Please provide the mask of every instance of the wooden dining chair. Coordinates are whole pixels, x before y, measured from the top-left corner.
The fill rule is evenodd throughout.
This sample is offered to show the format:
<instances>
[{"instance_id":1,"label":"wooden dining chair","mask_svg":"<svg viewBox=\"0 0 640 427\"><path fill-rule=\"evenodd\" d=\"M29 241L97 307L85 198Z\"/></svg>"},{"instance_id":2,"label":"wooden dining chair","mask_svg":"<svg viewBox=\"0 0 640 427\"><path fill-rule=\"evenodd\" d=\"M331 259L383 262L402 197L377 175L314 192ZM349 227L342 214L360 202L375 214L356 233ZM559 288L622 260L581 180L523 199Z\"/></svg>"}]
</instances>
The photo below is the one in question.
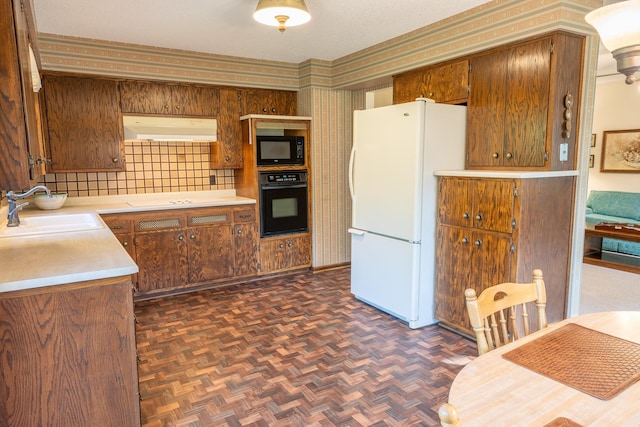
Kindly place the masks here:
<instances>
[{"instance_id":1,"label":"wooden dining chair","mask_svg":"<svg viewBox=\"0 0 640 427\"><path fill-rule=\"evenodd\" d=\"M440 420L441 427L462 427L456 408L451 404L445 403L440 406L438 413Z\"/></svg>"},{"instance_id":2,"label":"wooden dining chair","mask_svg":"<svg viewBox=\"0 0 640 427\"><path fill-rule=\"evenodd\" d=\"M535 302L537 310L537 330L547 327L546 312L546 291L541 269L534 269L533 274L533 281L529 283L503 283L484 289L478 297L474 289L465 290L466 305L471 324L476 336L479 355L518 339L522 335L528 335L530 330L528 313L526 303Z\"/></svg>"}]
</instances>

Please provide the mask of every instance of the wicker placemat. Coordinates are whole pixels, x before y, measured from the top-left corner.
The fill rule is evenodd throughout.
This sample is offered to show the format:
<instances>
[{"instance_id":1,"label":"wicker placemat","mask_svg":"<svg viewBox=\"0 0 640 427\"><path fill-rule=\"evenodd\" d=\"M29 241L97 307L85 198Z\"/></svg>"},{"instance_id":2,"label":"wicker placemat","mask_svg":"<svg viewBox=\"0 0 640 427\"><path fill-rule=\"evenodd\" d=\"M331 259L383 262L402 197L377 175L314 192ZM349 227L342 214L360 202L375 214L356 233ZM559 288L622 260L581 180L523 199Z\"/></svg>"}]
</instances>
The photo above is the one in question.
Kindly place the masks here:
<instances>
[{"instance_id":1,"label":"wicker placemat","mask_svg":"<svg viewBox=\"0 0 640 427\"><path fill-rule=\"evenodd\" d=\"M609 400L640 378L640 344L625 340L575 324L570 323L560 328L504 354L503 357L526 368L600 399Z\"/></svg>"},{"instance_id":2,"label":"wicker placemat","mask_svg":"<svg viewBox=\"0 0 640 427\"><path fill-rule=\"evenodd\" d=\"M567 418L563 417L559 417L544 425L543 427L583 427L582 425L575 422Z\"/></svg>"}]
</instances>

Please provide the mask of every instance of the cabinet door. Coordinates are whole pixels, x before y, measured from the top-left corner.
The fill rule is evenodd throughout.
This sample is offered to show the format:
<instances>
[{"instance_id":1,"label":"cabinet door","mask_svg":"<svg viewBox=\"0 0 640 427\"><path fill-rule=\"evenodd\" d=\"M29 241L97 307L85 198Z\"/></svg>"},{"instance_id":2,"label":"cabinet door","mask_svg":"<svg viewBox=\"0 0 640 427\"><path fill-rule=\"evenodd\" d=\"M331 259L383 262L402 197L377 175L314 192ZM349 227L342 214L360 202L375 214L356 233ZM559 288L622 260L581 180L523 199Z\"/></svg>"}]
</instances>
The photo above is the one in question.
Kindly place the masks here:
<instances>
[{"instance_id":1,"label":"cabinet door","mask_svg":"<svg viewBox=\"0 0 640 427\"><path fill-rule=\"evenodd\" d=\"M505 132L505 104L508 93L506 82L508 53L504 51L499 51L494 53L472 58L471 62L469 99L467 107L467 167L492 166L499 166L503 164L503 152Z\"/></svg>"},{"instance_id":2,"label":"cabinet door","mask_svg":"<svg viewBox=\"0 0 640 427\"><path fill-rule=\"evenodd\" d=\"M161 231L145 233L137 233L135 238L136 260L139 268L138 277L138 292L144 292L187 284L188 277L187 246L184 230L173 230L171 231Z\"/></svg>"},{"instance_id":3,"label":"cabinet door","mask_svg":"<svg viewBox=\"0 0 640 427\"><path fill-rule=\"evenodd\" d=\"M471 269L469 287L475 289L477 294L486 288L500 283L513 281L511 265L513 261L515 248L512 244L512 240L510 236L496 233L477 231L472 232L471 249L471 256L470 263L466 266ZM467 322L466 326L471 326Z\"/></svg>"},{"instance_id":4,"label":"cabinet door","mask_svg":"<svg viewBox=\"0 0 640 427\"><path fill-rule=\"evenodd\" d=\"M241 95L240 91L236 89L221 88L220 91L220 101L221 105L217 123L218 127L218 140L211 143L210 163L211 169L241 169L243 165L242 146L242 135L240 117L241 107L240 103Z\"/></svg>"},{"instance_id":5,"label":"cabinet door","mask_svg":"<svg viewBox=\"0 0 640 427\"><path fill-rule=\"evenodd\" d=\"M120 82L120 96L122 112L125 113L148 114L172 114L172 109L171 90L169 85L156 83L130 81Z\"/></svg>"},{"instance_id":6,"label":"cabinet door","mask_svg":"<svg viewBox=\"0 0 640 427\"><path fill-rule=\"evenodd\" d=\"M258 268L257 252L258 232L257 223L243 223L234 225L234 249L235 259L234 263L235 267L235 275L239 276L256 275Z\"/></svg>"},{"instance_id":7,"label":"cabinet door","mask_svg":"<svg viewBox=\"0 0 640 427\"><path fill-rule=\"evenodd\" d=\"M508 51L507 84L508 90L505 109L504 166L539 167L545 166L547 123L549 104L550 70L551 64L551 38L546 38L515 47Z\"/></svg>"},{"instance_id":8,"label":"cabinet door","mask_svg":"<svg viewBox=\"0 0 640 427\"><path fill-rule=\"evenodd\" d=\"M229 277L233 276L233 251L232 226L227 224L206 227L192 228L188 229L189 241L189 283L197 283L217 279Z\"/></svg>"},{"instance_id":9,"label":"cabinet door","mask_svg":"<svg viewBox=\"0 0 640 427\"><path fill-rule=\"evenodd\" d=\"M19 1L2 1L0 6L0 112L2 123L0 127L0 187L4 190L12 189L17 190L30 188L28 140L29 136L27 128L31 131L32 127L27 116L33 112L26 106L24 96L31 86L26 84L20 74L24 72L24 65L29 53L24 50L25 44L26 19ZM31 82L30 77L26 82Z\"/></svg>"},{"instance_id":10,"label":"cabinet door","mask_svg":"<svg viewBox=\"0 0 640 427\"><path fill-rule=\"evenodd\" d=\"M268 273L285 269L287 265L287 255L286 242L281 239L261 239L260 246L260 264L262 273Z\"/></svg>"},{"instance_id":11,"label":"cabinet door","mask_svg":"<svg viewBox=\"0 0 640 427\"><path fill-rule=\"evenodd\" d=\"M426 97L441 103L448 102L463 102L468 96L468 87L469 65L468 59L454 63L435 67L427 70L427 88Z\"/></svg>"},{"instance_id":12,"label":"cabinet door","mask_svg":"<svg viewBox=\"0 0 640 427\"><path fill-rule=\"evenodd\" d=\"M118 93L117 82L109 80L60 76L44 76L44 82L49 150L51 161L49 172L90 171L119 171L124 170L123 128L122 119L118 103Z\"/></svg>"},{"instance_id":13,"label":"cabinet door","mask_svg":"<svg viewBox=\"0 0 640 427\"><path fill-rule=\"evenodd\" d=\"M410 71L394 77L393 88L393 100L394 104L414 101L417 97L426 97L440 103L453 103L457 102L462 103L468 96L468 87L469 65L468 59L453 63L441 65Z\"/></svg>"},{"instance_id":14,"label":"cabinet door","mask_svg":"<svg viewBox=\"0 0 640 427\"><path fill-rule=\"evenodd\" d=\"M393 103L397 104L415 101L416 97L426 97L427 91L427 73L423 68L418 70L406 72L393 78Z\"/></svg>"},{"instance_id":15,"label":"cabinet door","mask_svg":"<svg viewBox=\"0 0 640 427\"><path fill-rule=\"evenodd\" d=\"M480 229L506 233L513 232L515 185L514 181L508 180L484 179L484 180L473 180L474 207L472 213L473 227Z\"/></svg>"},{"instance_id":16,"label":"cabinet door","mask_svg":"<svg viewBox=\"0 0 640 427\"><path fill-rule=\"evenodd\" d=\"M310 237L311 236L306 235L289 238L287 239L286 244L288 252L288 267L302 267L309 266L311 262Z\"/></svg>"},{"instance_id":17,"label":"cabinet door","mask_svg":"<svg viewBox=\"0 0 640 427\"><path fill-rule=\"evenodd\" d=\"M219 112L219 108L220 96L218 88L193 85L171 85L171 94L172 114L191 116L201 116L216 117Z\"/></svg>"},{"instance_id":18,"label":"cabinet door","mask_svg":"<svg viewBox=\"0 0 640 427\"><path fill-rule=\"evenodd\" d=\"M463 226L469 226L473 224L471 219L473 198L473 180L442 177L438 180L439 191L438 194L438 219L441 224L445 224Z\"/></svg>"},{"instance_id":19,"label":"cabinet door","mask_svg":"<svg viewBox=\"0 0 640 427\"><path fill-rule=\"evenodd\" d=\"M260 259L261 271L263 274L282 270L302 268L309 266L311 262L310 241L310 237L306 235L300 236L290 236L272 239L262 239L260 245Z\"/></svg>"},{"instance_id":20,"label":"cabinet door","mask_svg":"<svg viewBox=\"0 0 640 427\"><path fill-rule=\"evenodd\" d=\"M452 325L468 325L468 320L464 296L464 292L469 286L471 274L471 243L472 235L471 229L442 225L438 227L436 249L437 253L436 264L435 318Z\"/></svg>"},{"instance_id":21,"label":"cabinet door","mask_svg":"<svg viewBox=\"0 0 640 427\"><path fill-rule=\"evenodd\" d=\"M282 115L289 116L296 115L297 109L297 95L295 92L263 89L247 89L245 92L245 109L244 114L263 114Z\"/></svg>"}]
</instances>

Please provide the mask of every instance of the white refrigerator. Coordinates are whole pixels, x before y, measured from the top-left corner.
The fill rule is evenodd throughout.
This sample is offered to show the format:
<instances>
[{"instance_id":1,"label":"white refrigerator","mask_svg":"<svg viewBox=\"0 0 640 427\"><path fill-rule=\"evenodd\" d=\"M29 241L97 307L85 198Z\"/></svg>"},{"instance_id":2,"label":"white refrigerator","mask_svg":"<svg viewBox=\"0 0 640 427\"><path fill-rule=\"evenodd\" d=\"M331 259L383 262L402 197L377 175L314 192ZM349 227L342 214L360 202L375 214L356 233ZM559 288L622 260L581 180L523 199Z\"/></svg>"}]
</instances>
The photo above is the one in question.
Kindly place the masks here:
<instances>
[{"instance_id":1,"label":"white refrigerator","mask_svg":"<svg viewBox=\"0 0 640 427\"><path fill-rule=\"evenodd\" d=\"M435 103L425 100L416 101L354 112L353 144L349 164L349 185L352 202L351 251L351 291L357 299L376 307L408 323L410 328L419 328L436 322L434 316L437 179L432 173L436 170L464 170L466 107Z\"/></svg>"}]
</instances>

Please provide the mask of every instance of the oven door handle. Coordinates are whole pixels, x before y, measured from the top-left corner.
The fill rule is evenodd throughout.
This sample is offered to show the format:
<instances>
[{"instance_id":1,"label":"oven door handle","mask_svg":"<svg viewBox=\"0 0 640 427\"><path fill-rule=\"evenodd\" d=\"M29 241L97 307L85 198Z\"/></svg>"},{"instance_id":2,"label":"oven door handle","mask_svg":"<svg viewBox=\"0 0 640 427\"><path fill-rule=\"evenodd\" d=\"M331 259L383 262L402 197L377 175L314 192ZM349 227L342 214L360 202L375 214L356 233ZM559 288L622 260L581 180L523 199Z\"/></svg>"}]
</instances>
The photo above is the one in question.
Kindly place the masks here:
<instances>
[{"instance_id":1,"label":"oven door handle","mask_svg":"<svg viewBox=\"0 0 640 427\"><path fill-rule=\"evenodd\" d=\"M272 186L262 186L261 189L264 190L268 190L287 189L303 188L307 188L307 184L301 184L299 185L292 185Z\"/></svg>"}]
</instances>

